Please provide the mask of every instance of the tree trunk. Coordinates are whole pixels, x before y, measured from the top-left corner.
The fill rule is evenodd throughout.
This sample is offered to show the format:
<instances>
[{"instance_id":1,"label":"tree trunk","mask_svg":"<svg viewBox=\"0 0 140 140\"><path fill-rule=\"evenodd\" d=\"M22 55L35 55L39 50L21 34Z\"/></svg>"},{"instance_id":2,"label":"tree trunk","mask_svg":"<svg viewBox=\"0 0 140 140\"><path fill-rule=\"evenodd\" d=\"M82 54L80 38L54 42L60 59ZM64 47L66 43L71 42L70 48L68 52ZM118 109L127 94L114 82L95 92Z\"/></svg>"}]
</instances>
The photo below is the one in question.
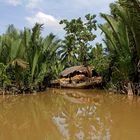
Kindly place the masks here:
<instances>
[{"instance_id":1,"label":"tree trunk","mask_svg":"<svg viewBox=\"0 0 140 140\"><path fill-rule=\"evenodd\" d=\"M128 82L128 87L127 91L129 96L131 95L132 97L133 95L132 85L131 82Z\"/></svg>"}]
</instances>

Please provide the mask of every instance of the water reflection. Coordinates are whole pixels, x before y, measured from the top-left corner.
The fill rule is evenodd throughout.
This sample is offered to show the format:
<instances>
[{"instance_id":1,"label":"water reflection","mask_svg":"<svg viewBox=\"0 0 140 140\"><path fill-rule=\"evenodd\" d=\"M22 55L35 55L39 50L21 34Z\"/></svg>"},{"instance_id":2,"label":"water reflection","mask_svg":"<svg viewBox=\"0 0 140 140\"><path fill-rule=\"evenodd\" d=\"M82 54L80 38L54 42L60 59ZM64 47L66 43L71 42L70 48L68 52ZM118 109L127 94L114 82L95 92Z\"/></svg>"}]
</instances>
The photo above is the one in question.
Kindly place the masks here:
<instances>
[{"instance_id":1,"label":"water reflection","mask_svg":"<svg viewBox=\"0 0 140 140\"><path fill-rule=\"evenodd\" d=\"M49 140L87 140L110 140L126 139L128 140L133 137L136 140L138 139L140 127L136 124L140 124L139 115L140 117L140 98L136 97L130 98L126 96L118 95L112 95L104 94L103 91L89 90L49 90L47 93L34 95L7 96L0 97L0 140Z\"/></svg>"},{"instance_id":2,"label":"water reflection","mask_svg":"<svg viewBox=\"0 0 140 140\"><path fill-rule=\"evenodd\" d=\"M91 140L104 138L106 139L110 139L110 125L111 115L106 110L105 114L102 114L101 104L103 101L103 96L97 95L95 94L94 96L85 92L78 91L74 90L71 91L67 90L61 90L61 92L59 91L63 96L63 97L69 101L69 105L68 106L68 102L65 102L61 108L62 109L60 113L59 111L58 114L53 117L54 121L54 122L57 126L59 130L65 138L66 139L70 140L71 139L75 139L82 140L87 139ZM77 103L78 105L72 104L73 103ZM79 105L80 102L81 105Z\"/></svg>"}]
</instances>

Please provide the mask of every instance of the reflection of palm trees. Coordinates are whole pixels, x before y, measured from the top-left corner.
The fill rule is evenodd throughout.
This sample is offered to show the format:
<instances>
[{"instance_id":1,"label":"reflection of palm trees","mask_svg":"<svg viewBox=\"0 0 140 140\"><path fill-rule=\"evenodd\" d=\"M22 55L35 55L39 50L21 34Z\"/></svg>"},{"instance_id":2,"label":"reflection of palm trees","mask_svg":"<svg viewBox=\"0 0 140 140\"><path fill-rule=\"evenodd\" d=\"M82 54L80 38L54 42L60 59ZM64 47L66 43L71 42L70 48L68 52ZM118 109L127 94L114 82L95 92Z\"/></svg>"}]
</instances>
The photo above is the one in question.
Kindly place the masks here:
<instances>
[{"instance_id":1,"label":"reflection of palm trees","mask_svg":"<svg viewBox=\"0 0 140 140\"><path fill-rule=\"evenodd\" d=\"M91 103L89 102L86 103L88 104L72 104L68 102L67 103L67 99L62 106L62 111L53 117L54 122L63 136L67 139L69 140L70 139L99 139L99 137L105 137L109 136L109 125L107 125L111 116L109 116L104 119L104 118L106 114L102 114L102 116L99 115L101 114L100 107L100 103L94 102L94 96L90 97L91 98L93 98ZM80 94L84 96L85 99L86 97L86 96L82 93ZM102 95L100 99L101 100L103 100ZM67 94L64 94L64 99L66 95ZM89 94L88 96L87 94L87 98L89 98ZM78 97L75 98L78 100ZM62 91L61 89L61 93L62 95ZM68 93L69 95L71 94L69 93Z\"/></svg>"},{"instance_id":2,"label":"reflection of palm trees","mask_svg":"<svg viewBox=\"0 0 140 140\"><path fill-rule=\"evenodd\" d=\"M27 95L25 96L9 97L9 99L2 99L4 100L0 102L0 139L9 140L7 139L14 140L19 140L17 139L23 140L32 139L36 140L43 139L53 139L56 137L61 140L61 136L54 125L52 124L51 119L52 118L51 115L49 105L47 108L47 104L49 104L49 99L45 100L45 95ZM55 135L53 136L52 137L52 133L53 131Z\"/></svg>"},{"instance_id":3,"label":"reflection of palm trees","mask_svg":"<svg viewBox=\"0 0 140 140\"><path fill-rule=\"evenodd\" d=\"M77 139L94 139L100 137L98 136L104 137L108 135L107 132L109 130L107 130L109 126L106 126L100 117L97 113L97 109L96 106L92 105L90 105L86 106L80 107L76 109L71 106L65 110L68 113L63 112L57 116L54 117L54 120L56 124L63 136L67 138L68 139L76 139L77 136ZM109 118L108 117L106 121L105 119L105 122L108 121Z\"/></svg>"}]
</instances>

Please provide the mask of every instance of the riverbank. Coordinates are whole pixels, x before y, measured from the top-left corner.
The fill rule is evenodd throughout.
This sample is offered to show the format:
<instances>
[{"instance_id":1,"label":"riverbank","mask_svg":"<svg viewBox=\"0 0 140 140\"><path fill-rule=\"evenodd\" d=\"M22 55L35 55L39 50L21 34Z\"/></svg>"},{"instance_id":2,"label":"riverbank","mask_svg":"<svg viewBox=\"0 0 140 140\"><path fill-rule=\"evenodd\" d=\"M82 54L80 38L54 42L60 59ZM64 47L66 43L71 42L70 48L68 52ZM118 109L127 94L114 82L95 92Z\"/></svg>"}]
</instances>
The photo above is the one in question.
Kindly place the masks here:
<instances>
[{"instance_id":1,"label":"riverbank","mask_svg":"<svg viewBox=\"0 0 140 140\"><path fill-rule=\"evenodd\" d=\"M50 88L61 89L61 86L53 86L39 85L35 87L36 86L25 87L21 87L19 88L18 86L14 85L10 85L5 87L0 87L0 95L12 95L23 94L27 94L38 93L43 92ZM108 93L120 94L131 95L138 95L139 97L140 93L140 85L138 83L136 84L129 83L127 87L125 87L125 90L116 89L118 88L114 86L110 87L103 87L102 84L98 85L88 88L86 89L98 89L105 90L107 94ZM73 88L63 88L66 89L73 90Z\"/></svg>"},{"instance_id":2,"label":"riverbank","mask_svg":"<svg viewBox=\"0 0 140 140\"><path fill-rule=\"evenodd\" d=\"M34 87L20 87L20 88L14 85L9 85L11 86L3 87L4 88L0 87L0 95L9 95L24 94L30 94L44 91L48 88L45 86L40 86L36 87L38 86Z\"/></svg>"}]
</instances>

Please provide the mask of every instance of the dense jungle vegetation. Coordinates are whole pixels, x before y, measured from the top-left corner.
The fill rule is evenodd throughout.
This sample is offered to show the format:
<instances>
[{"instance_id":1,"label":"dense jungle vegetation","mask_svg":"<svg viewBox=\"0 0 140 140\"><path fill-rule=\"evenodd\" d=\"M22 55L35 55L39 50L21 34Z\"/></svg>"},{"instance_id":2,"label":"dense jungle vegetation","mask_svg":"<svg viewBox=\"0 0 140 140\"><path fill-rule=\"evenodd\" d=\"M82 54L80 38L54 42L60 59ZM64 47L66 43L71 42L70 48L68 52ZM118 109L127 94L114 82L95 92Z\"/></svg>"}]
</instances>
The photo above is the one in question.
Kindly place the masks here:
<instances>
[{"instance_id":1,"label":"dense jungle vegetation","mask_svg":"<svg viewBox=\"0 0 140 140\"><path fill-rule=\"evenodd\" d=\"M63 40L59 39L53 34L51 33L45 37L42 37L41 33L43 29L43 25L36 23L32 29L26 28L22 31L19 30L12 25L10 25L4 33L0 36L0 84L1 90L6 92L11 91L20 93L28 91L37 91L44 90L48 86L51 79L56 79L64 68L76 65L91 65L95 66L98 73L103 76L104 81L103 86L109 90L118 91L122 93L127 93L129 87L132 87L132 89L135 94L139 94L140 89L139 85L140 79L140 0L119 0L115 3L110 4L110 14L101 13L100 16L105 20L105 24L98 24L96 20L96 15L88 14L85 17L85 19L77 18L79 19L72 19L71 21L65 20L61 20L60 23L64 25L64 29L66 33ZM105 47L99 42L94 46L90 43L96 38L95 31L98 27L101 29L104 35L104 39Z\"/></svg>"}]
</instances>

